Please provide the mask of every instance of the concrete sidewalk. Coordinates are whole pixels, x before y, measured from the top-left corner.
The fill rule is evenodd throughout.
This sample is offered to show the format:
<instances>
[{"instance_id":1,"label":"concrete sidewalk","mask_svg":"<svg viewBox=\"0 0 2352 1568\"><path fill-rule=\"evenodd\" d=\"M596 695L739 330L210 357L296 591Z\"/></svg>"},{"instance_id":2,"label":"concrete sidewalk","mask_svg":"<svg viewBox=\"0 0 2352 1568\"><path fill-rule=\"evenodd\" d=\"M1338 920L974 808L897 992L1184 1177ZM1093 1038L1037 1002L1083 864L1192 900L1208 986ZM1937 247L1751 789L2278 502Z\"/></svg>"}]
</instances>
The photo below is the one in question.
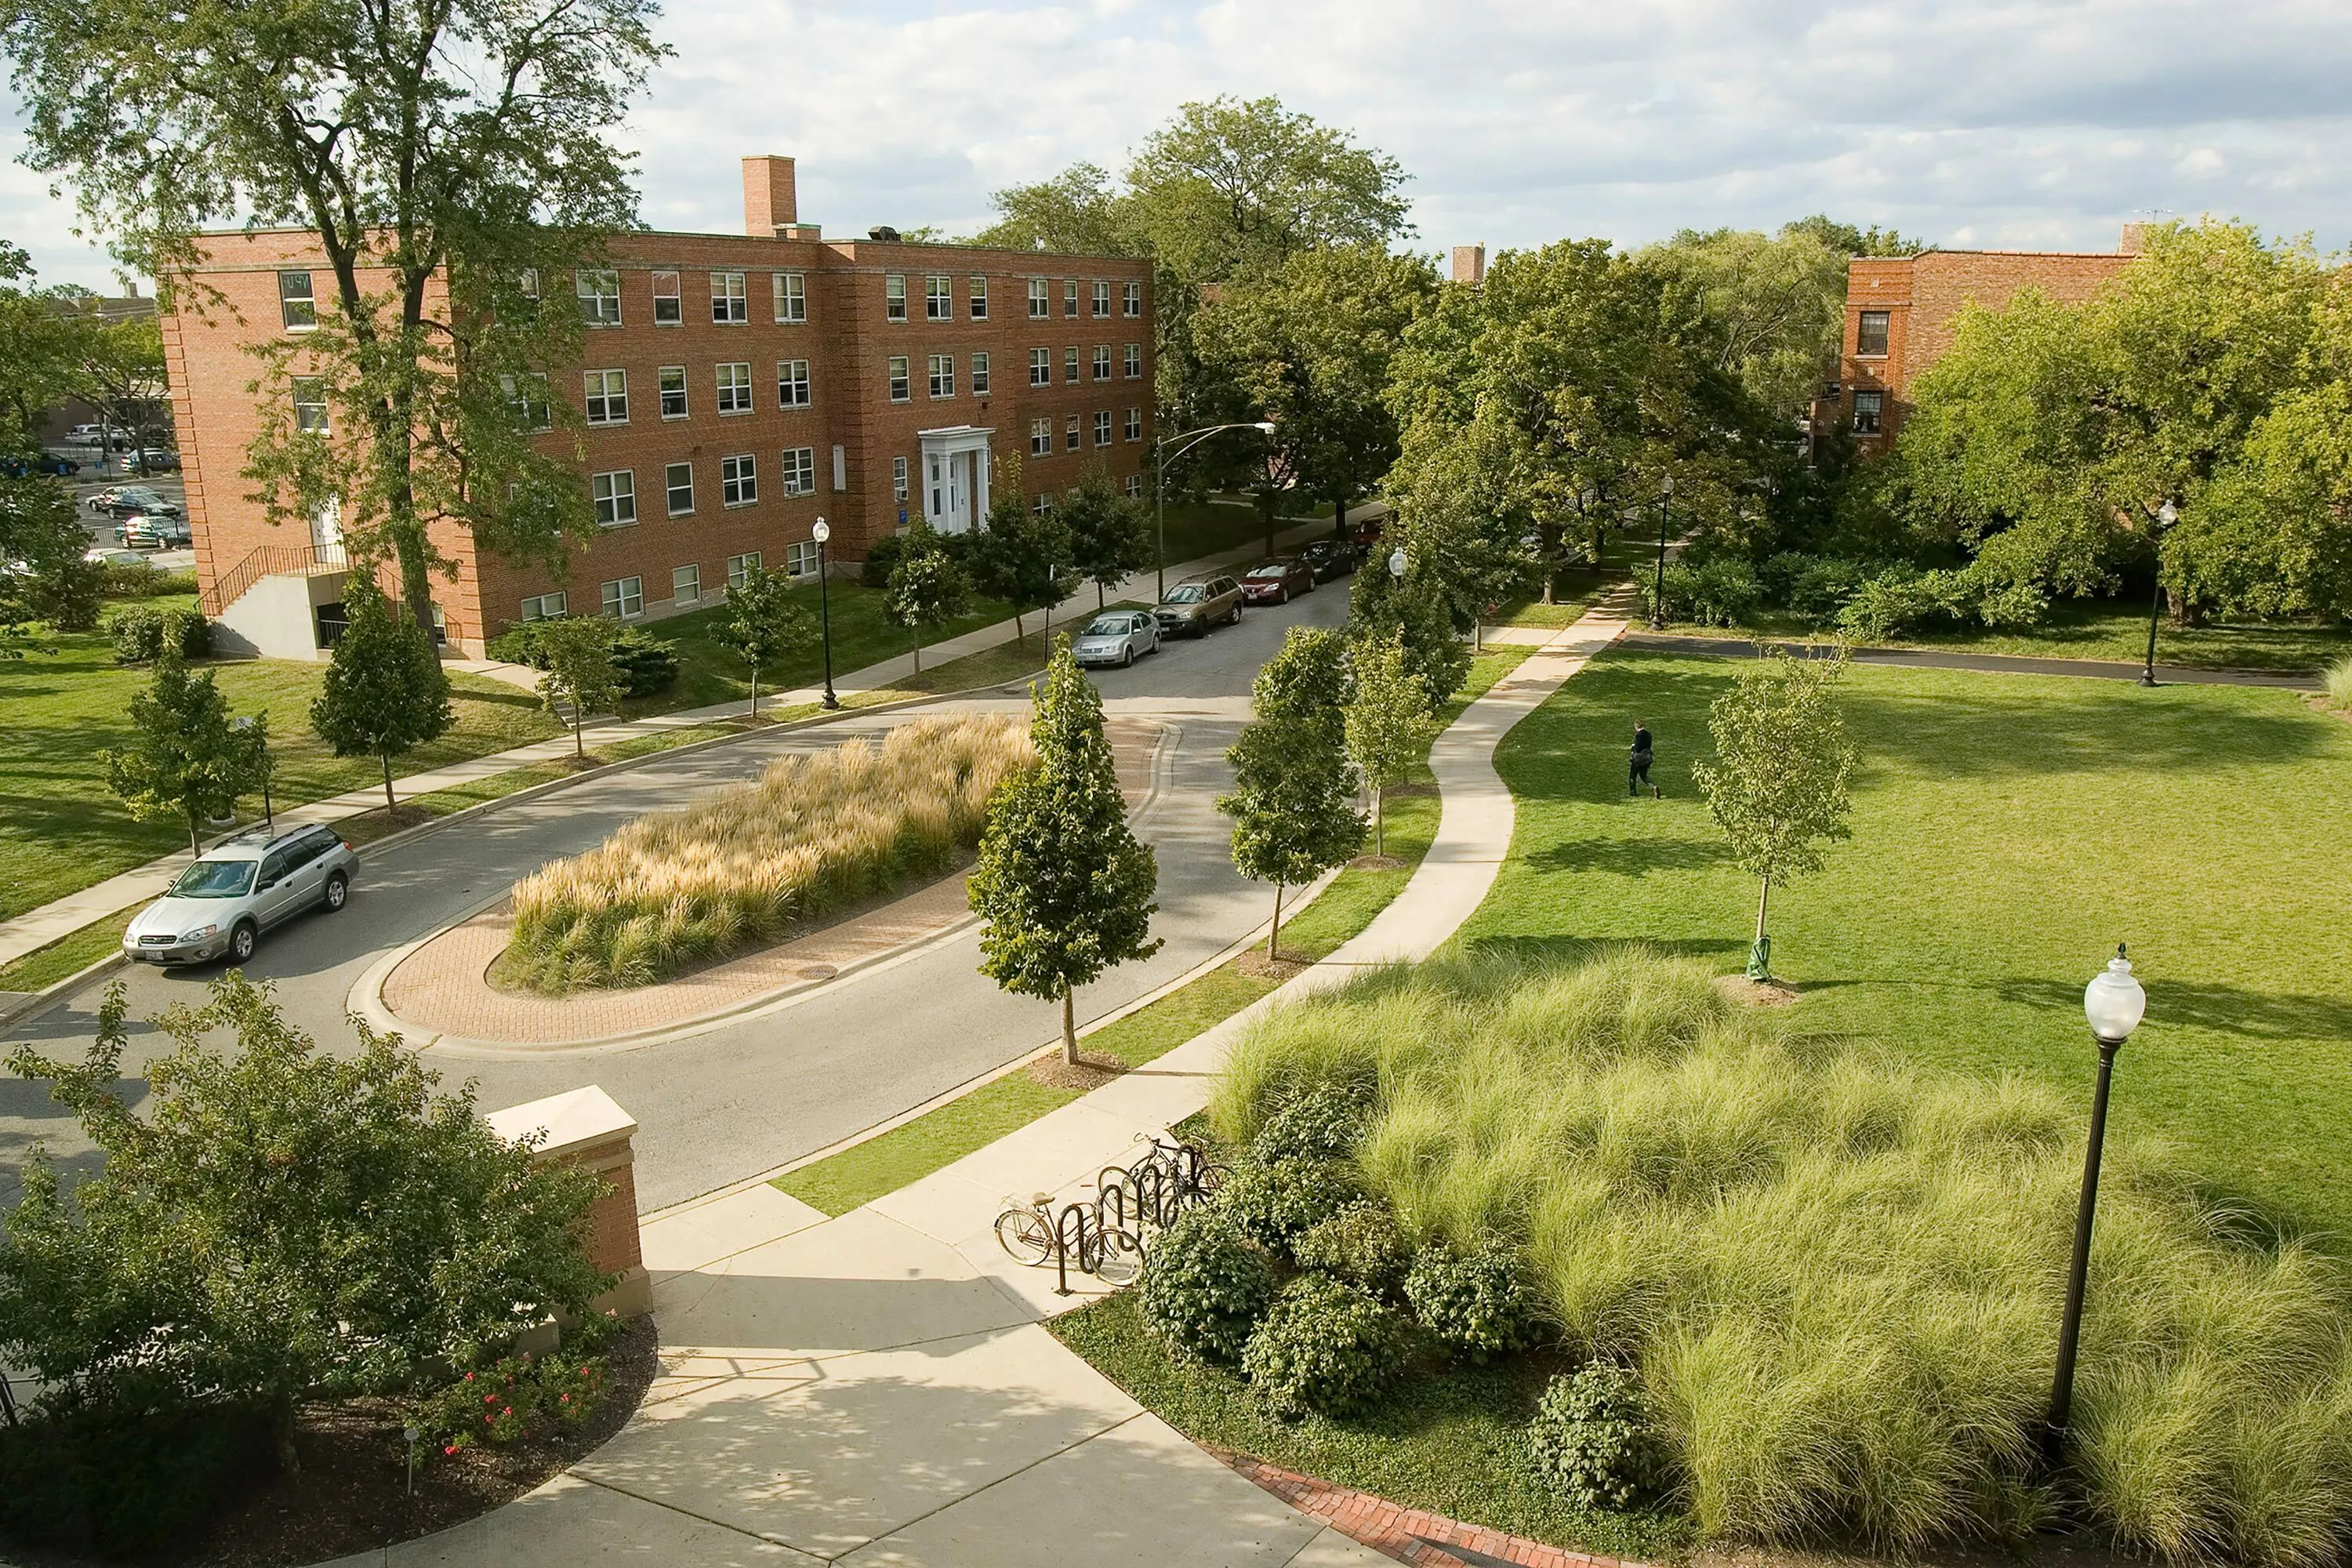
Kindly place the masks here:
<instances>
[{"instance_id":1,"label":"concrete sidewalk","mask_svg":"<svg viewBox=\"0 0 2352 1568\"><path fill-rule=\"evenodd\" d=\"M1624 629L1623 605L1613 601L1558 637L1465 710L1432 748L1443 804L1436 840L1406 889L1361 935L1266 998L1150 1065L867 1206L832 1219L761 1183L677 1207L648 1220L642 1236L663 1346L660 1374L638 1415L604 1447L532 1494L474 1523L345 1563L394 1564L564 1563L625 1553L664 1562L939 1565L1098 1564L1366 1568L1391 1561L1282 1502L1174 1432L1054 1339L1041 1323L1106 1287L1058 1297L1052 1271L1020 1267L996 1245L992 1222L1010 1199L1084 1193L1104 1165L1132 1161L1139 1140L1200 1110L1229 1043L1267 1012L1377 963L1425 956L1444 943L1490 889L1512 837L1513 803L1491 764L1496 742Z\"/></svg>"},{"instance_id":2,"label":"concrete sidewalk","mask_svg":"<svg viewBox=\"0 0 2352 1568\"><path fill-rule=\"evenodd\" d=\"M161 895L190 862L174 853L0 922L0 965L10 963L97 921ZM411 796L467 785L496 775L571 757L576 742L568 734L396 779L400 795ZM592 720L587 726L600 745L632 738L667 733L743 714L747 704L733 702L634 720ZM278 809L290 826L334 823L380 807L382 786L371 785L318 801ZM1008 619L926 647L922 656L931 668L1013 641L1016 623ZM840 696L891 689L913 675L914 656L909 652L835 678L835 688ZM1257 555L1254 545L1168 567L1170 579ZM761 695L762 705L776 710L812 703L822 698L822 686L807 686ZM1149 572L1133 574L1113 590L1113 597L1151 596L1156 574ZM1293 527L1276 537L1285 546L1324 535L1331 525L1321 521ZM511 667L473 668L516 684ZM1353 518L1372 510L1370 506L1350 510Z\"/></svg>"}]
</instances>

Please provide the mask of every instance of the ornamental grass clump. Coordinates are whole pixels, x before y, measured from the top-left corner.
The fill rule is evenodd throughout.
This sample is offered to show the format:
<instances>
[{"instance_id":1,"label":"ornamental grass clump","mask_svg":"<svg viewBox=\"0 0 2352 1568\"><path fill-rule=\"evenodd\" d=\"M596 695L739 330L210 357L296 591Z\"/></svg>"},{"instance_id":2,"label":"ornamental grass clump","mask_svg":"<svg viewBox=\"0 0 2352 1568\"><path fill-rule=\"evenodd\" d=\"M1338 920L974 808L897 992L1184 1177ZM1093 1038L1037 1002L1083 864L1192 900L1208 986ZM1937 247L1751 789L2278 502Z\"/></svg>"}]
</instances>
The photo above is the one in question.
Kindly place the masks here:
<instances>
[{"instance_id":1,"label":"ornamental grass clump","mask_svg":"<svg viewBox=\"0 0 2352 1568\"><path fill-rule=\"evenodd\" d=\"M858 740L822 752L780 758L756 782L719 791L692 806L638 818L587 854L551 864L516 885L510 941L497 973L507 983L553 994L583 987L643 985L694 964L775 942L833 912L913 879L947 873L977 844L996 786L1034 763L1034 752L1021 726L1002 718L919 721L895 729L878 746Z\"/></svg>"},{"instance_id":2,"label":"ornamental grass clump","mask_svg":"<svg viewBox=\"0 0 2352 1568\"><path fill-rule=\"evenodd\" d=\"M2328 707L2352 712L2352 654L2336 660L2326 667L2322 679Z\"/></svg>"},{"instance_id":3,"label":"ornamental grass clump","mask_svg":"<svg viewBox=\"0 0 2352 1568\"><path fill-rule=\"evenodd\" d=\"M2352 1531L2352 1282L2335 1258L2221 1205L2127 1126L2109 1134L2070 1442L2054 1478L2034 1461L2049 1394L2086 1127L2079 1108L2022 1080L1938 1074L1846 1042L1806 1037L1788 1014L1733 1006L1704 966L1627 948L1577 963L1477 956L1383 970L1267 1017L1237 1043L1211 1105L1222 1138L1246 1144L1278 1110L1323 1084L1376 1105L1349 1166L1423 1244L1507 1248L1536 1296L1547 1339L1631 1370L1676 1500L1709 1537L1790 1544L1837 1540L1900 1550L2023 1532L2060 1510L2136 1553L2280 1566L2338 1563Z\"/></svg>"}]
</instances>

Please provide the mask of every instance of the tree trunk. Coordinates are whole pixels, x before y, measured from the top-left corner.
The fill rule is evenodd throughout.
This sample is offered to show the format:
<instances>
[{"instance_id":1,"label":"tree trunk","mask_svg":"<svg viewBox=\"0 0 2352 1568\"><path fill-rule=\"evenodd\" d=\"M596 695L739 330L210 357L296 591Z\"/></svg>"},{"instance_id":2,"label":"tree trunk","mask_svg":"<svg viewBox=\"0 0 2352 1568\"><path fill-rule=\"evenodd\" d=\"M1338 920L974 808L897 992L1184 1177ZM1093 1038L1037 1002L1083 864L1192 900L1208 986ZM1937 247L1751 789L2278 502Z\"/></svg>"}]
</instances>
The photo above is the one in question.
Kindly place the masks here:
<instances>
[{"instance_id":1,"label":"tree trunk","mask_svg":"<svg viewBox=\"0 0 2352 1568\"><path fill-rule=\"evenodd\" d=\"M751 668L750 694L750 717L756 720L758 697L757 676L758 666L754 663Z\"/></svg>"},{"instance_id":2,"label":"tree trunk","mask_svg":"<svg viewBox=\"0 0 2352 1568\"><path fill-rule=\"evenodd\" d=\"M1101 581L1097 579L1098 613L1107 607L1106 586Z\"/></svg>"},{"instance_id":3,"label":"tree trunk","mask_svg":"<svg viewBox=\"0 0 2352 1568\"><path fill-rule=\"evenodd\" d=\"M1063 1058L1066 1065L1075 1067L1080 1064L1074 1019L1074 999L1072 988L1066 980L1063 988L1062 1007Z\"/></svg>"},{"instance_id":4,"label":"tree trunk","mask_svg":"<svg viewBox=\"0 0 2352 1568\"><path fill-rule=\"evenodd\" d=\"M574 705L575 710L573 726L575 740L575 759L584 760L584 703L575 699Z\"/></svg>"},{"instance_id":5,"label":"tree trunk","mask_svg":"<svg viewBox=\"0 0 2352 1568\"><path fill-rule=\"evenodd\" d=\"M300 1468L299 1455L295 1443L295 1405L291 1396L280 1396L273 1401L271 1417L273 1447L282 1475L299 1475Z\"/></svg>"},{"instance_id":6,"label":"tree trunk","mask_svg":"<svg viewBox=\"0 0 2352 1568\"><path fill-rule=\"evenodd\" d=\"M383 769L383 783L387 804L387 814L388 819L396 808L394 788L390 753L380 753Z\"/></svg>"},{"instance_id":7,"label":"tree trunk","mask_svg":"<svg viewBox=\"0 0 2352 1568\"><path fill-rule=\"evenodd\" d=\"M1268 963L1270 967L1278 962L1278 939L1281 921L1284 884L1277 880L1276 887L1273 923L1269 932L1268 948Z\"/></svg>"},{"instance_id":8,"label":"tree trunk","mask_svg":"<svg viewBox=\"0 0 2352 1568\"><path fill-rule=\"evenodd\" d=\"M193 810L187 813L187 819L191 842L192 858L200 858L202 852L197 815Z\"/></svg>"},{"instance_id":9,"label":"tree trunk","mask_svg":"<svg viewBox=\"0 0 2352 1568\"><path fill-rule=\"evenodd\" d=\"M1376 786L1373 790L1373 823L1375 834L1375 858L1384 858L1384 788Z\"/></svg>"},{"instance_id":10,"label":"tree trunk","mask_svg":"<svg viewBox=\"0 0 2352 1568\"><path fill-rule=\"evenodd\" d=\"M1015 647L1017 650L1025 640L1025 633L1023 612L1016 603L1014 606L1016 628Z\"/></svg>"},{"instance_id":11,"label":"tree trunk","mask_svg":"<svg viewBox=\"0 0 2352 1568\"><path fill-rule=\"evenodd\" d=\"M1769 906L1770 878L1767 876L1761 879L1761 889L1754 937L1760 942L1766 933L1767 912Z\"/></svg>"},{"instance_id":12,"label":"tree trunk","mask_svg":"<svg viewBox=\"0 0 2352 1568\"><path fill-rule=\"evenodd\" d=\"M915 639L913 651L914 666L914 673L919 676L921 671L920 659L923 647L923 642L919 631Z\"/></svg>"}]
</instances>

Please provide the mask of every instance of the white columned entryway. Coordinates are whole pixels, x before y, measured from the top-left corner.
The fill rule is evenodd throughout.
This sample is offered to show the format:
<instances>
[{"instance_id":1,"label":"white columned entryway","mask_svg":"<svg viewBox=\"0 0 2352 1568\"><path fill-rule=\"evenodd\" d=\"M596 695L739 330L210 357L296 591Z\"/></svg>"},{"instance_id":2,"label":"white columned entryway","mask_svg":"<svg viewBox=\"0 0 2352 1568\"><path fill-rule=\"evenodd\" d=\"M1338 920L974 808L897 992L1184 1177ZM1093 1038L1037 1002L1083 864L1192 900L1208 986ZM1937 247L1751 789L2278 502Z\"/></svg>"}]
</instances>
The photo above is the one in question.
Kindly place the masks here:
<instances>
[{"instance_id":1,"label":"white columned entryway","mask_svg":"<svg viewBox=\"0 0 2352 1568\"><path fill-rule=\"evenodd\" d=\"M959 426L919 432L924 511L930 525L943 533L970 532L983 524L990 506L990 428Z\"/></svg>"}]
</instances>

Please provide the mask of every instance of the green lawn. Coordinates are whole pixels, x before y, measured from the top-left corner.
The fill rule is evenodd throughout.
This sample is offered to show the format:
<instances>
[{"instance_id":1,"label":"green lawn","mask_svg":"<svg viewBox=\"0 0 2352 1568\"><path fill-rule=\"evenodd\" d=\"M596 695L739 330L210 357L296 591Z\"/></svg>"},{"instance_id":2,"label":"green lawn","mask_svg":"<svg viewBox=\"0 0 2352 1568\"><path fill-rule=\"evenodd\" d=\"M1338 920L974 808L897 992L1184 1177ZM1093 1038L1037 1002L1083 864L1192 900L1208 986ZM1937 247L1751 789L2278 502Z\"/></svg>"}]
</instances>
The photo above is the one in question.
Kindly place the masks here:
<instances>
[{"instance_id":1,"label":"green lawn","mask_svg":"<svg viewBox=\"0 0 2352 1568\"><path fill-rule=\"evenodd\" d=\"M185 846L185 831L174 824L137 824L106 789L99 751L128 740L130 699L151 679L149 670L115 666L104 632L44 636L40 650L0 664L0 919L6 918ZM323 681L324 665L278 659L206 663L235 712L269 714L275 804L304 802L375 783L381 775L373 759L338 759L311 733L307 713ZM532 695L499 682L461 675L451 678L457 723L447 735L405 757L395 773L413 773L547 738L558 731ZM160 608L193 602L183 597L143 601ZM257 796L246 815L260 817Z\"/></svg>"},{"instance_id":2,"label":"green lawn","mask_svg":"<svg viewBox=\"0 0 2352 1568\"><path fill-rule=\"evenodd\" d=\"M2080 1008L2081 987L2120 940L2128 940L2149 994L2147 1020L2120 1059L2115 1102L2117 1123L2166 1136L2221 1190L2340 1237L2352 1234L2352 1188L2344 1184L2344 1130L2352 1112L2352 1001L2346 1000L2345 824L2352 821L2352 726L2279 690L2175 685L2146 692L2126 682L1853 667L1843 699L1862 757L1851 842L1832 847L1826 871L1773 895L1774 967L1803 989L1800 1017L1824 1029L1856 1032L1939 1067L2031 1075L2087 1100L2095 1059ZM1517 834L1496 886L1462 940L1548 950L1597 941L1646 940L1738 968L1753 921L1755 885L1730 863L1690 781L1689 761L1706 751L1706 704L1732 677L1731 661L1618 650L1603 656L1506 738L1497 765L1521 803ZM1663 802L1625 798L1624 746L1636 716L1656 732Z\"/></svg>"}]
</instances>

